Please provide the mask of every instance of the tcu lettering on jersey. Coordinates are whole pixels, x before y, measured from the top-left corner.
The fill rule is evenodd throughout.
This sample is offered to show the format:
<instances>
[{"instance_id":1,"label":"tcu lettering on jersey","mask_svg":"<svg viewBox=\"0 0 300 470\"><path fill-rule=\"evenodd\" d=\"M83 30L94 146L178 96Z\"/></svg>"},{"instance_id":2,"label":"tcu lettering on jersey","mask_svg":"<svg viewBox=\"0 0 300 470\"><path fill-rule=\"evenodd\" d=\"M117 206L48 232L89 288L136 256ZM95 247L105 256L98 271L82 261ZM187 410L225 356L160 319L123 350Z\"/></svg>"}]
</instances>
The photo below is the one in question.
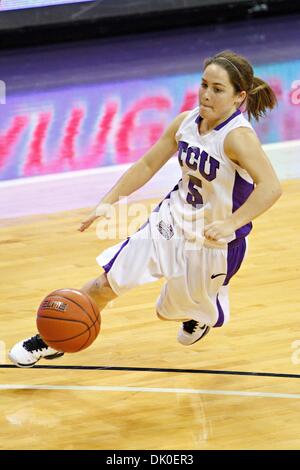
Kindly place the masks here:
<instances>
[{"instance_id":1,"label":"tcu lettering on jersey","mask_svg":"<svg viewBox=\"0 0 300 470\"><path fill-rule=\"evenodd\" d=\"M188 142L182 141L178 141L178 157L180 165L183 166L183 161L184 159L186 164L191 170L195 171L198 170L201 175L208 181L212 181L216 178L217 170L220 166L220 162L211 156L208 156L207 152L203 150L201 151L199 147L193 146L189 146ZM208 159L209 171L208 174L205 170L205 165Z\"/></svg>"}]
</instances>

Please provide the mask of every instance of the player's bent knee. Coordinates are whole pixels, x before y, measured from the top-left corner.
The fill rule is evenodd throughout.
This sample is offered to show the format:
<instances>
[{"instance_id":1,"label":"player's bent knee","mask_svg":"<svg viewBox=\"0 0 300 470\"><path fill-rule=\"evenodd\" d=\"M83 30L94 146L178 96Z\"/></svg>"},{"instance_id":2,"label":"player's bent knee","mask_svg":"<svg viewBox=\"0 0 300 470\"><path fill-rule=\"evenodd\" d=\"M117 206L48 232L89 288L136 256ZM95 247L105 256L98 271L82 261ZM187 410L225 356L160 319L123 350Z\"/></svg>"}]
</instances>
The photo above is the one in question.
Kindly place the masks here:
<instances>
[{"instance_id":1,"label":"player's bent knee","mask_svg":"<svg viewBox=\"0 0 300 470\"><path fill-rule=\"evenodd\" d=\"M156 309L156 314L159 319L163 321L168 321L168 319L161 316L157 310Z\"/></svg>"},{"instance_id":2,"label":"player's bent knee","mask_svg":"<svg viewBox=\"0 0 300 470\"><path fill-rule=\"evenodd\" d=\"M100 295L105 297L106 299L111 300L117 297L116 293L113 291L108 281L106 273L103 273L102 275L97 278L92 282L91 289L96 295Z\"/></svg>"},{"instance_id":3,"label":"player's bent knee","mask_svg":"<svg viewBox=\"0 0 300 470\"><path fill-rule=\"evenodd\" d=\"M96 279L91 280L84 285L81 290L89 295L97 304L100 309L103 309L107 304L109 302L117 297L115 293L111 288L109 282L107 278L106 273L104 273Z\"/></svg>"}]
</instances>

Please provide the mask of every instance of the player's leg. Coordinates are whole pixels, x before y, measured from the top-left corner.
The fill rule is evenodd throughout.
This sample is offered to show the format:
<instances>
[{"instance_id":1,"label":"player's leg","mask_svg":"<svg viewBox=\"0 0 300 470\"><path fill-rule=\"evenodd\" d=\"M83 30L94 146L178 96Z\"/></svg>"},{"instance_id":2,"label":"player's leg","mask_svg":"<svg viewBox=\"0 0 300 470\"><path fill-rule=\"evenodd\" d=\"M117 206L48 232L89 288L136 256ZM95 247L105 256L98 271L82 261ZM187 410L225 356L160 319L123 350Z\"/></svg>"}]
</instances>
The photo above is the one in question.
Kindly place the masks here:
<instances>
[{"instance_id":1,"label":"player's leg","mask_svg":"<svg viewBox=\"0 0 300 470\"><path fill-rule=\"evenodd\" d=\"M225 280L227 268L227 249L212 249L202 246L194 249L192 245L185 253L185 268L181 277L169 279L163 288L157 303L157 312L164 318L176 320L181 322L177 338L178 342L184 345L192 345L205 337L213 326L217 325L221 309L218 294L221 287ZM214 273L217 274L223 274L215 277ZM224 318L228 316L226 311Z\"/></svg>"},{"instance_id":2,"label":"player's leg","mask_svg":"<svg viewBox=\"0 0 300 470\"><path fill-rule=\"evenodd\" d=\"M182 322L178 334L177 339L180 343L184 345L188 345L193 344L201 339L209 332L210 328L209 326L201 322L196 321L191 319L192 320L186 320L170 318L165 318L156 310L156 314L159 319L163 321L175 321Z\"/></svg>"},{"instance_id":3,"label":"player's leg","mask_svg":"<svg viewBox=\"0 0 300 470\"><path fill-rule=\"evenodd\" d=\"M89 281L80 289L89 295L95 301L98 306L100 311L104 309L108 302L109 302L117 297L117 295L112 289L107 278L107 274L103 273L102 275L95 279Z\"/></svg>"},{"instance_id":4,"label":"player's leg","mask_svg":"<svg viewBox=\"0 0 300 470\"><path fill-rule=\"evenodd\" d=\"M169 301L176 302L181 302L181 312L186 312L190 317L190 321L184 321L180 327L177 338L180 343L184 345L191 345L203 338L209 332L211 328L221 327L228 322L230 314L229 301L229 290L228 285L230 280L240 268L241 264L245 257L247 242L243 239L232 242L226 249L216 249L203 247L196 257L194 252L188 258L187 270L185 278L182 282L182 287L170 284L167 297L163 300L161 310L163 316L165 308L165 316L170 312L174 311L174 305ZM180 291L180 295L176 294Z\"/></svg>"},{"instance_id":5,"label":"player's leg","mask_svg":"<svg viewBox=\"0 0 300 470\"><path fill-rule=\"evenodd\" d=\"M11 361L19 367L32 367L42 358L49 360L61 357L64 353L49 347L38 333L30 337L18 342L11 349L8 354ZM83 286L81 290L85 292L92 297L99 307L100 311L103 310L108 302L117 297L117 294L112 290L108 281L106 273L104 273L97 278L90 281Z\"/></svg>"},{"instance_id":6,"label":"player's leg","mask_svg":"<svg viewBox=\"0 0 300 470\"><path fill-rule=\"evenodd\" d=\"M204 320L205 316L201 317L201 308L198 303L194 303L186 287L185 278L184 276L182 277L168 280L163 287L157 302L156 311L157 315L160 320L177 321L181 323L177 338L178 342L184 345L191 345L203 338L210 331L210 327Z\"/></svg>"},{"instance_id":7,"label":"player's leg","mask_svg":"<svg viewBox=\"0 0 300 470\"><path fill-rule=\"evenodd\" d=\"M98 263L102 266L105 272L101 276L94 280L90 281L83 286L82 290L92 297L102 311L108 302L138 285L148 282L155 281L159 276L159 267L153 257L154 250L152 240L150 234L150 223L146 226L124 242L118 244L109 248L103 252L97 258ZM10 360L19 367L32 367L40 358L50 359L54 359L63 355L63 353L56 351L48 346L38 334L15 344L9 353Z\"/></svg>"}]
</instances>

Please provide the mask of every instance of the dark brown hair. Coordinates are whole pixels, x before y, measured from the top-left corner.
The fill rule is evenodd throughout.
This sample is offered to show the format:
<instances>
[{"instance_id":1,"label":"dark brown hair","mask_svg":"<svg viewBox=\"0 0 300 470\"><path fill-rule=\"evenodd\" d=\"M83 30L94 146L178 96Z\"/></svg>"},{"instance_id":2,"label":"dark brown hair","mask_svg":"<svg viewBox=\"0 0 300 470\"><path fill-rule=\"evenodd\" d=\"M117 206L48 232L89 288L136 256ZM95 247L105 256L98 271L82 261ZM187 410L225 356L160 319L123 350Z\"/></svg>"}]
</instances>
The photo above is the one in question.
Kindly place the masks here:
<instances>
[{"instance_id":1,"label":"dark brown hair","mask_svg":"<svg viewBox=\"0 0 300 470\"><path fill-rule=\"evenodd\" d=\"M271 87L263 80L255 76L253 70L252 66L246 58L229 50L225 50L212 57L205 60L204 65L204 71L208 65L217 64L226 70L236 93L243 91L247 91L246 103L246 107L249 120L253 117L257 121L266 114L267 109L273 109L277 103L277 99L275 94Z\"/></svg>"}]
</instances>

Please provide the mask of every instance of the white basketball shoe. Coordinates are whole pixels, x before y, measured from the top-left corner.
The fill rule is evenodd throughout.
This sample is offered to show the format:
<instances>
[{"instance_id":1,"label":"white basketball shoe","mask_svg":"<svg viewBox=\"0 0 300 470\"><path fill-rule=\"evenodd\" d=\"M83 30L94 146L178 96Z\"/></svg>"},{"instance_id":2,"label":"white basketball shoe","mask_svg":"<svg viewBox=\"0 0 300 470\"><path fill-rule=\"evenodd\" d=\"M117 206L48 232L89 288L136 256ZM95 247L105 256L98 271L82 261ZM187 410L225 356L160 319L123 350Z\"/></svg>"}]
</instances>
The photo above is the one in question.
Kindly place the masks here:
<instances>
[{"instance_id":1,"label":"white basketball shoe","mask_svg":"<svg viewBox=\"0 0 300 470\"><path fill-rule=\"evenodd\" d=\"M15 344L9 352L8 355L9 358L16 366L24 368L28 368L32 367L42 358L49 360L51 359L55 359L64 355L64 353L57 351L46 344L40 336L39 334L21 341Z\"/></svg>"},{"instance_id":2,"label":"white basketball shoe","mask_svg":"<svg viewBox=\"0 0 300 470\"><path fill-rule=\"evenodd\" d=\"M190 320L182 323L178 333L177 339L180 344L185 345L191 345L200 340L209 332L210 328L208 325L202 324L194 320Z\"/></svg>"}]
</instances>

